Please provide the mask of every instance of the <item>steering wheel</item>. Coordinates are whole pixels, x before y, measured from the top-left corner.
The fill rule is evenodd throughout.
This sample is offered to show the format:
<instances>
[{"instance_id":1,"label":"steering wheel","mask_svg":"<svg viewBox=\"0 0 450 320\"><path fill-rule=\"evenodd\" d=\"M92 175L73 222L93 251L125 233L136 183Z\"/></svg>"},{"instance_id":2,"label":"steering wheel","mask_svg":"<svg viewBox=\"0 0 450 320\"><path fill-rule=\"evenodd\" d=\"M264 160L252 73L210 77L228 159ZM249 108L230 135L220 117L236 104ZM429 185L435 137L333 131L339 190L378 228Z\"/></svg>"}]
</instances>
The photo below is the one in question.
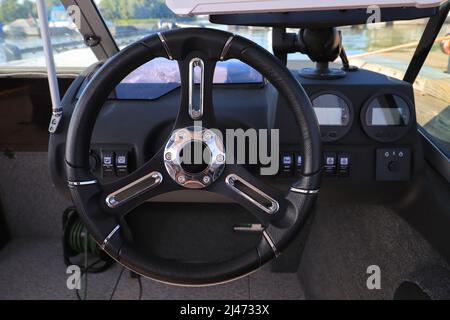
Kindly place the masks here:
<instances>
[{"instance_id":1,"label":"steering wheel","mask_svg":"<svg viewBox=\"0 0 450 320\"><path fill-rule=\"evenodd\" d=\"M66 147L66 168L68 183L73 201L90 234L107 253L121 264L137 273L165 283L196 286L216 284L236 279L252 272L282 253L298 232L315 202L319 190L321 165L321 143L318 125L309 98L301 86L283 64L266 50L249 40L227 32L202 28L184 28L151 35L127 47L108 60L97 72L84 90L76 106L69 125ZM230 59L237 59L251 66L267 78L285 99L292 110L299 129L298 143L303 151L304 162L300 179L285 193L275 190L238 164L228 163L222 138L213 128L217 128L213 105L213 78L216 62ZM166 259L139 250L123 227L125 215L147 200L158 195L187 188L202 190L227 196L251 212L264 226L260 241L256 247L234 258L219 262L197 263ZM145 164L127 176L111 183L102 183L91 173L89 163L90 142L94 126L99 113L108 96L126 75L157 56L178 61L181 77L181 100L179 110L172 132L165 145ZM194 170L183 165L180 155L186 146L200 144L209 153L210 161L206 166ZM196 104L193 98L194 68L201 68L200 102Z\"/></svg>"}]
</instances>

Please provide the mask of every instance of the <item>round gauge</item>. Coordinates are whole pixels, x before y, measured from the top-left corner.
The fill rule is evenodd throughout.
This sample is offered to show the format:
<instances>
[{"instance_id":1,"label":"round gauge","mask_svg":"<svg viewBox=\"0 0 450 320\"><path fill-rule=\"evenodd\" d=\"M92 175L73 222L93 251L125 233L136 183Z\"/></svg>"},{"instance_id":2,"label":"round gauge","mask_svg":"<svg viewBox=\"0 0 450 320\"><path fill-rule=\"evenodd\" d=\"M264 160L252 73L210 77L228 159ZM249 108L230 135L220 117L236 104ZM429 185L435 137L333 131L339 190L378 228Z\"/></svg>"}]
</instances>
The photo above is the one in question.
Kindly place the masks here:
<instances>
[{"instance_id":1,"label":"round gauge","mask_svg":"<svg viewBox=\"0 0 450 320\"><path fill-rule=\"evenodd\" d=\"M412 104L407 98L395 93L382 93L371 98L365 105L362 110L361 117L363 127L368 136L375 140L382 142L392 142L399 139L408 132L413 122L412 119Z\"/></svg>"},{"instance_id":2,"label":"round gauge","mask_svg":"<svg viewBox=\"0 0 450 320\"><path fill-rule=\"evenodd\" d=\"M323 142L329 142L339 140L350 130L353 120L353 112L350 106L350 102L344 97L334 92L323 92L312 97L312 104L318 121L320 126L321 135Z\"/></svg>"}]
</instances>

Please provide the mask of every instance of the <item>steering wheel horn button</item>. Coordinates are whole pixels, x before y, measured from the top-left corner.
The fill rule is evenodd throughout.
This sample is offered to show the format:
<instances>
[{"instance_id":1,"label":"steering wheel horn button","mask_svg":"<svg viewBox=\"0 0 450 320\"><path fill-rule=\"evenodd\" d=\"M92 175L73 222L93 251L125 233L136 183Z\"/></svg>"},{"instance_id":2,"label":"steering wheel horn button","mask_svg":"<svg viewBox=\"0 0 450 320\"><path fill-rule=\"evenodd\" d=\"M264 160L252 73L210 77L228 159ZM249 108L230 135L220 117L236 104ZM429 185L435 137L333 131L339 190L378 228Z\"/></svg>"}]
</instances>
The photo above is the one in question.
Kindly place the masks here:
<instances>
[{"instance_id":1,"label":"steering wheel horn button","mask_svg":"<svg viewBox=\"0 0 450 320\"><path fill-rule=\"evenodd\" d=\"M226 177L225 181L228 187L253 204L268 214L272 215L278 212L280 206L278 202L264 192L240 177L235 174L231 174Z\"/></svg>"},{"instance_id":2,"label":"steering wheel horn button","mask_svg":"<svg viewBox=\"0 0 450 320\"><path fill-rule=\"evenodd\" d=\"M174 131L166 144L164 152L164 163L169 176L178 184L189 189L201 189L210 185L218 179L224 168L226 159L225 150L221 135L212 130L197 126L182 128Z\"/></svg>"}]
</instances>

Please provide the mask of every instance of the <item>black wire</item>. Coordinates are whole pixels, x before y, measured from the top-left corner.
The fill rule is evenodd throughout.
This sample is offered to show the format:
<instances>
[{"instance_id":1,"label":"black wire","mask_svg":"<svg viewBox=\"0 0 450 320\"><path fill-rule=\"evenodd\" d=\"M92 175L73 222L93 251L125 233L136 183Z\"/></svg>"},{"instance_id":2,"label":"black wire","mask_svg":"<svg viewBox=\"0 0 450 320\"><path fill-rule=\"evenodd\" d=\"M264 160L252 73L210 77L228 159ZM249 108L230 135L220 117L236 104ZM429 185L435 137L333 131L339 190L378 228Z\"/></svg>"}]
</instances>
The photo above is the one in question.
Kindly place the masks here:
<instances>
[{"instance_id":1,"label":"black wire","mask_svg":"<svg viewBox=\"0 0 450 320\"><path fill-rule=\"evenodd\" d=\"M78 300L82 301L83 299L81 297L79 291L81 290L76 289L76 296Z\"/></svg>"},{"instance_id":2,"label":"black wire","mask_svg":"<svg viewBox=\"0 0 450 320\"><path fill-rule=\"evenodd\" d=\"M88 265L88 234L87 230L85 230L85 234L84 249L85 258L84 261L84 266L87 271L89 270ZM85 287L84 296L84 300L87 300L87 296L88 280L88 273L90 272L86 272L85 279Z\"/></svg>"},{"instance_id":3,"label":"black wire","mask_svg":"<svg viewBox=\"0 0 450 320\"><path fill-rule=\"evenodd\" d=\"M117 289L118 285L120 281L125 268L126 267L122 267L118 277L117 279L114 287L110 297L109 300L112 300L114 295L115 295L115 293Z\"/></svg>"},{"instance_id":4,"label":"black wire","mask_svg":"<svg viewBox=\"0 0 450 320\"><path fill-rule=\"evenodd\" d=\"M138 300L142 300L143 296L143 290L142 277L139 275L137 275L138 287L139 289ZM122 269L117 280L114 288L110 298L111 301L113 297L114 296L121 278L124 270L124 266ZM89 274L89 270L102 261L101 258L93 263L88 266L87 269L88 271L83 271L81 273L81 277L87 273ZM76 288L76 295L78 300L83 300L83 299L80 295L80 290ZM86 286L85 291L87 291L87 287ZM86 298L87 294L87 292L85 296ZM81 279L80 277L80 281L81 283Z\"/></svg>"},{"instance_id":5,"label":"black wire","mask_svg":"<svg viewBox=\"0 0 450 320\"><path fill-rule=\"evenodd\" d=\"M84 266L79 266L81 271L84 275L85 272L91 273L89 274L101 273L107 270L111 267L114 262L111 258L111 260L105 260L102 256L99 261L104 263L101 266L97 267L88 267L88 270L86 270ZM68 258L67 266L74 265L78 265L78 263L73 262Z\"/></svg>"},{"instance_id":6,"label":"black wire","mask_svg":"<svg viewBox=\"0 0 450 320\"><path fill-rule=\"evenodd\" d=\"M99 259L91 264L85 269L87 270L81 271L80 283L81 283L81 279L85 274L89 273L89 269L93 267L99 263L102 262L102 259ZM76 295L78 299L79 300L83 300L80 295L80 290L78 289L76 289ZM85 300L87 296L87 286L85 289Z\"/></svg>"},{"instance_id":7,"label":"black wire","mask_svg":"<svg viewBox=\"0 0 450 320\"><path fill-rule=\"evenodd\" d=\"M142 300L143 292L142 280L140 275L138 275L138 279L137 277L139 288L139 293L138 300Z\"/></svg>"}]
</instances>

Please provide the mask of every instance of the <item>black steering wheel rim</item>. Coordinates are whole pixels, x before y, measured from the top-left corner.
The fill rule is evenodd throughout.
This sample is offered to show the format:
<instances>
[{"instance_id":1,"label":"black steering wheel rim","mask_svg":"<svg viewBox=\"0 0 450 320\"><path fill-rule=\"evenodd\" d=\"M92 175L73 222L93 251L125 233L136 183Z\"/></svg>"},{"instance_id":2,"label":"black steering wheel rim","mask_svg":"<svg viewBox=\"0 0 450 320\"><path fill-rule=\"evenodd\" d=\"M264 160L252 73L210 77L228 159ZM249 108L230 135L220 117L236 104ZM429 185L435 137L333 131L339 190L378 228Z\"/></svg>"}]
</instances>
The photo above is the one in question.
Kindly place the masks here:
<instances>
[{"instance_id":1,"label":"black steering wheel rim","mask_svg":"<svg viewBox=\"0 0 450 320\"><path fill-rule=\"evenodd\" d=\"M318 125L309 98L299 83L281 62L264 49L247 39L222 31L200 28L185 28L166 32L149 36L127 47L111 58L100 68L84 90L76 106L69 125L66 149L66 168L69 185L73 201L92 236L106 252L120 263L138 273L156 280L179 285L209 285L228 281L238 278L255 270L282 252L298 232L315 201L320 186L321 156L321 143ZM299 127L299 144L303 147L304 161L301 177L292 187L282 202L282 213L270 218L257 247L233 259L215 263L187 263L144 254L135 247L120 230L121 220L104 202L105 189L90 172L89 165L90 141L95 123L101 108L109 95L125 76L143 64L157 57L162 57L183 61L197 55L210 62L209 66L214 67L216 62L221 60L238 59L254 68L269 80L284 97L291 108ZM244 176L249 176L242 168L235 166L225 174L238 172ZM151 163L153 169L164 172L164 167ZM220 192L225 190L215 188L213 183L209 190ZM175 183L169 181L166 188L171 188ZM208 99L212 101L212 93L208 91L209 95ZM180 62L180 71L186 65ZM182 87L182 106L184 96ZM246 202L244 206L251 207Z\"/></svg>"}]
</instances>

